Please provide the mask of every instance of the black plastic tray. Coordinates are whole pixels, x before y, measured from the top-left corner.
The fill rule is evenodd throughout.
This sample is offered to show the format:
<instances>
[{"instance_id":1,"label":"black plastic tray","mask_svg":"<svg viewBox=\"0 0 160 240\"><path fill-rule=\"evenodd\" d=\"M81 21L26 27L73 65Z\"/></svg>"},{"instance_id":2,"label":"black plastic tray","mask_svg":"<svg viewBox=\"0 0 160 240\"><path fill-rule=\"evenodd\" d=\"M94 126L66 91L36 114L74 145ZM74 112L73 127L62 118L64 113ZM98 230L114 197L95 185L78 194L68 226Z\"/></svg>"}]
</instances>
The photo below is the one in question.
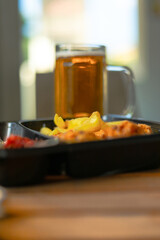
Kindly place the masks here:
<instances>
[{"instance_id":1,"label":"black plastic tray","mask_svg":"<svg viewBox=\"0 0 160 240\"><path fill-rule=\"evenodd\" d=\"M144 123L150 125L152 128L154 133L150 135L108 140L71 144L60 144L53 138L47 137L39 133L40 128L45 125L46 126L53 129L54 124L52 119L39 119L41 120L27 121L22 121L18 123L0 123L0 137L4 140L11 134L29 137L29 138L42 140L42 145L28 149L6 149L0 150L0 185L14 186L35 183L43 180L46 175L50 175L65 174L69 176L79 178L86 177L90 177L107 174L111 172L122 172L146 169L160 167L160 123L159 123L137 119L129 119L135 122ZM112 121L123 120L127 118L115 115L110 115L102 117L105 121Z\"/></svg>"},{"instance_id":2,"label":"black plastic tray","mask_svg":"<svg viewBox=\"0 0 160 240\"><path fill-rule=\"evenodd\" d=\"M119 139L107 140L91 142L72 144L67 144L55 146L56 153L52 155L48 174L54 174L55 170L60 172L64 172L68 175L74 177L89 177L104 174L111 171L128 171L146 168L156 167L160 165L160 123L159 123L137 119L131 119L132 121L142 123L149 124L152 128L154 133L152 135L144 136L139 136L127 138ZM53 120L47 119L49 120L41 119L42 120L30 121L24 121L20 123L27 128L35 131L39 131L42 126L46 126L52 129L54 128ZM115 115L110 115L102 117L106 121L114 121L128 119L121 116ZM56 168L54 167L56 162Z\"/></svg>"},{"instance_id":3,"label":"black plastic tray","mask_svg":"<svg viewBox=\"0 0 160 240\"><path fill-rule=\"evenodd\" d=\"M16 149L0 149L0 185L9 186L14 186L30 184L36 183L42 181L47 172L48 165L48 161L46 159L49 149L59 143L54 139L50 140L46 137L38 133L29 130L25 128L18 123L14 122L0 122L0 139L3 141L12 134L33 139L40 140L35 147L30 148Z\"/></svg>"}]
</instances>

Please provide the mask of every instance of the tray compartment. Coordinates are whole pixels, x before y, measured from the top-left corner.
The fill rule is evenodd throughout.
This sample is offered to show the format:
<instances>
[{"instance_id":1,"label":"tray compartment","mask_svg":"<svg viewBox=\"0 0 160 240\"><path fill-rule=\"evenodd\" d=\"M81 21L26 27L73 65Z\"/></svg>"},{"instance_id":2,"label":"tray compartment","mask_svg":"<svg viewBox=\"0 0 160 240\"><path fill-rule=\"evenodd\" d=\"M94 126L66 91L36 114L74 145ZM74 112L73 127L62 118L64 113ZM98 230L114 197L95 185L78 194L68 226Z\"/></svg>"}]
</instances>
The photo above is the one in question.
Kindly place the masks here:
<instances>
[{"instance_id":1,"label":"tray compartment","mask_svg":"<svg viewBox=\"0 0 160 240\"><path fill-rule=\"evenodd\" d=\"M51 146L42 147L17 149L0 149L0 184L4 186L13 186L26 185L36 183L42 181L44 177L47 173L48 169L49 160L47 156L48 150ZM14 122L2 122L0 125L0 138L4 141L12 134L39 140L43 141L47 141L48 138L28 129L24 127L18 123ZM54 140L53 143L54 146Z\"/></svg>"}]
</instances>

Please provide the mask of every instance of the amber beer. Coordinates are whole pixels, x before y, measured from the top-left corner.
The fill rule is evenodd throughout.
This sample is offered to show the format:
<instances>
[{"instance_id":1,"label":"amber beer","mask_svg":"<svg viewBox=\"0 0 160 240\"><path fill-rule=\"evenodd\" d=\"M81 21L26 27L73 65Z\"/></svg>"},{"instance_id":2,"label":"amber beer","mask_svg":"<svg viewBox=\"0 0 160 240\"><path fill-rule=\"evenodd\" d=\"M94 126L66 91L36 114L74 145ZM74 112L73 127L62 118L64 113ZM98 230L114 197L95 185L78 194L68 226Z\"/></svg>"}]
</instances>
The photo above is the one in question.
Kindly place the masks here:
<instances>
[{"instance_id":1,"label":"amber beer","mask_svg":"<svg viewBox=\"0 0 160 240\"><path fill-rule=\"evenodd\" d=\"M55 112L65 118L75 117L82 116L86 116L90 115L94 111L98 111L103 115L103 81L105 68L105 54L104 49L100 51L99 49L89 49L77 50L77 48L73 51L59 51L56 58L55 81Z\"/></svg>"}]
</instances>

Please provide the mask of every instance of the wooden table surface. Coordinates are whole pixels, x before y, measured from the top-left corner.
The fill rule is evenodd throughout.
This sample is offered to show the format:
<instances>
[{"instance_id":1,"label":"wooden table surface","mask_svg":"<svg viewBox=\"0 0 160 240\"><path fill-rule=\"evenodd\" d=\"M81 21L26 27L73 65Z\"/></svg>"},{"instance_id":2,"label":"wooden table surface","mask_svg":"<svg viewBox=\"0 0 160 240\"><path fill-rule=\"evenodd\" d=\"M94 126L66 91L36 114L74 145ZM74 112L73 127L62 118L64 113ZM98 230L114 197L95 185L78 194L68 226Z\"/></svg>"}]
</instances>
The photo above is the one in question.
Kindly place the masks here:
<instances>
[{"instance_id":1,"label":"wooden table surface","mask_svg":"<svg viewBox=\"0 0 160 240\"><path fill-rule=\"evenodd\" d=\"M8 193L6 203L5 201L6 217L0 220L0 240L39 240L43 239L46 240L50 239L63 240L102 240L106 239L125 240L156 240L160 239L160 170L152 171L130 173L113 175L88 179L79 180L69 179L65 177L53 177L47 178L43 184L32 186L7 189Z\"/></svg>"}]
</instances>

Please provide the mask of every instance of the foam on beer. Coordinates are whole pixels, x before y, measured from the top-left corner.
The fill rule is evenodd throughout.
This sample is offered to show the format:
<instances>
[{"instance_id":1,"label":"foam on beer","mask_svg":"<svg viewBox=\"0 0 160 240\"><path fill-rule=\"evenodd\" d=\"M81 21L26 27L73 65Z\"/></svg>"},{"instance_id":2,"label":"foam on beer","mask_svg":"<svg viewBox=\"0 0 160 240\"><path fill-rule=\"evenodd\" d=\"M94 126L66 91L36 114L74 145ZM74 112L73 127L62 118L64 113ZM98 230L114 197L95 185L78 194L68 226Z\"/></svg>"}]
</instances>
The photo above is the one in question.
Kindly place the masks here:
<instances>
[{"instance_id":1,"label":"foam on beer","mask_svg":"<svg viewBox=\"0 0 160 240\"><path fill-rule=\"evenodd\" d=\"M66 57L81 56L105 56L105 53L101 51L83 51L85 52L81 51L60 51L62 52L57 52L56 54L56 58L62 57Z\"/></svg>"}]
</instances>

